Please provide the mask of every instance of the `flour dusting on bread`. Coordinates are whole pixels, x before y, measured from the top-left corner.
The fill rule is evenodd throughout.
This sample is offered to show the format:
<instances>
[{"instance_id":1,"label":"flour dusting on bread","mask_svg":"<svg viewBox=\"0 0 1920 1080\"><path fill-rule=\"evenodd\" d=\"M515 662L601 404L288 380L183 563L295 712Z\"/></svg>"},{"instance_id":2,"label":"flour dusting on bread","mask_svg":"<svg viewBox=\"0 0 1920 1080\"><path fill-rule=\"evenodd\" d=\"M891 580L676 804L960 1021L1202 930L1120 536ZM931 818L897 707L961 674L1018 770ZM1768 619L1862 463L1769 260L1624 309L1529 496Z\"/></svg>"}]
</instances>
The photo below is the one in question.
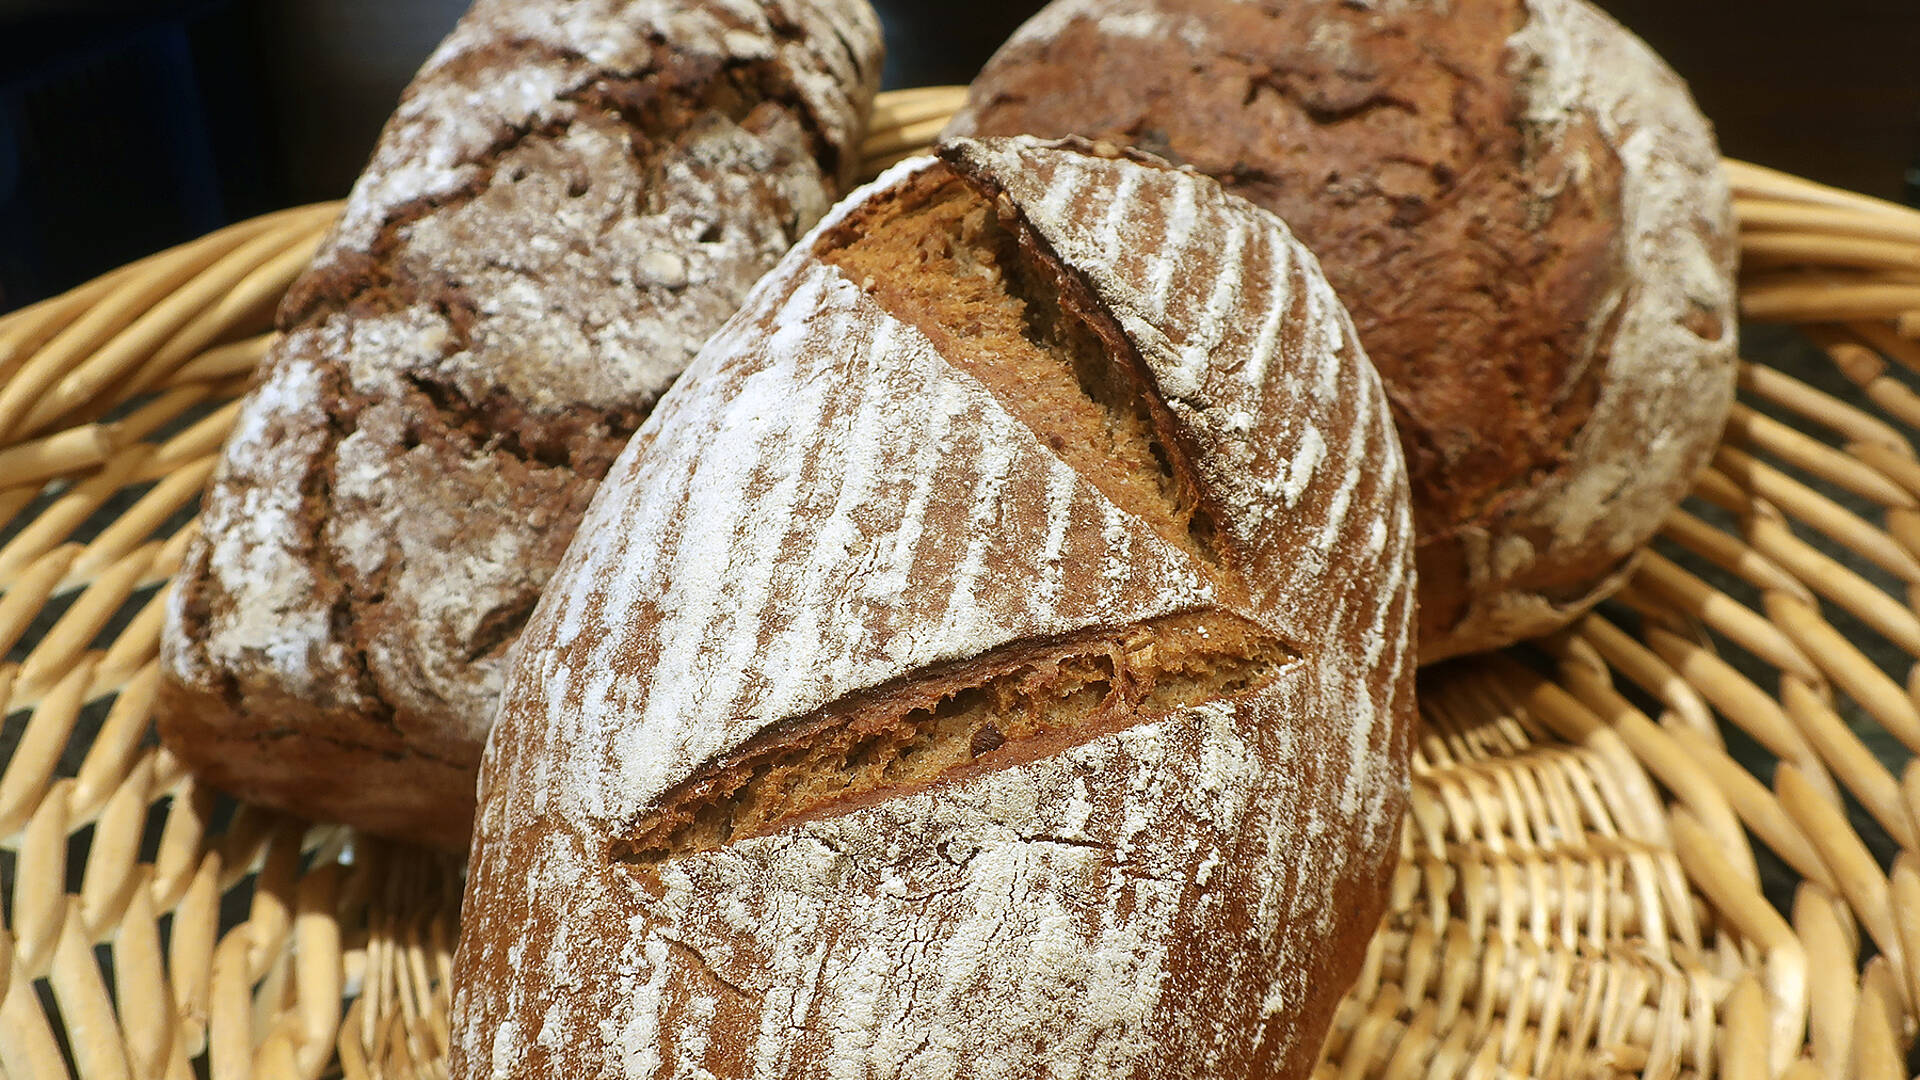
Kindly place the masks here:
<instances>
[{"instance_id":1,"label":"flour dusting on bread","mask_svg":"<svg viewBox=\"0 0 1920 1080\"><path fill-rule=\"evenodd\" d=\"M850 180L879 67L879 25L864 1L478 0L408 88L331 235L283 301L278 339L203 503L203 534L178 575L165 633L161 737L207 781L259 804L445 846L462 846L469 834L474 777L513 643L604 471L660 395L750 288Z\"/></svg>"},{"instance_id":2,"label":"flour dusting on bread","mask_svg":"<svg viewBox=\"0 0 1920 1080\"><path fill-rule=\"evenodd\" d=\"M1411 532L1403 469L1377 381L1308 258L1279 223L1189 174L1074 147L1013 141L962 146L897 167L843 204L763 282L623 453L531 624L487 759L457 976L456 1075L608 1075L1026 1076L1050 1070L1092 1078L1171 1068L1235 1073L1306 1064L1334 1004L1324 986L1352 971L1371 931L1402 811L1411 703ZM950 699L949 689L1082 685L1049 673L1084 635L1113 634L1146 650L1174 625L1203 636L1245 623L1284 646L1278 659L1208 700L1135 715L1105 705L1020 741L975 740L929 777L691 843L638 839L690 789L754 799L799 758L768 758L884 716L861 702ZM979 268L1018 296L1035 342L1065 357L1072 339L1048 305L1097 304L1147 374L1143 410L1090 386L1116 430L1168 418L1166 511L1047 436L1083 405L974 374L931 310L897 315L815 250L834 230L890 227L871 208L939 189L944 174L977 192L975 215L999 215L1020 241ZM932 229L919 237L931 261L983 259ZM1198 538L1169 525L1194 506L1179 476L1199 478ZM1292 508L1267 504L1308 460ZM1140 461L1116 436L1113 461ZM1183 663L1166 648L1142 663Z\"/></svg>"}]
</instances>

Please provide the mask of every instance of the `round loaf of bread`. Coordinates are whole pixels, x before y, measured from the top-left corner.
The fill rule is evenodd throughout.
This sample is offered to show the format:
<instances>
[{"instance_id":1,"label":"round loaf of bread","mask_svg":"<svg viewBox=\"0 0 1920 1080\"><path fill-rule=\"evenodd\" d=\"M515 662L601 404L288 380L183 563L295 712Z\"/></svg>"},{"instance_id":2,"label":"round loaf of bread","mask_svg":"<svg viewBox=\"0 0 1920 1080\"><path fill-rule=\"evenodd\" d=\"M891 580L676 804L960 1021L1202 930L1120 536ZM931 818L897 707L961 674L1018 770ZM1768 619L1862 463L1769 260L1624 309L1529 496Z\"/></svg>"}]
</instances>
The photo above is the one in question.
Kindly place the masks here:
<instances>
[{"instance_id":1,"label":"round loaf of bread","mask_svg":"<svg viewBox=\"0 0 1920 1080\"><path fill-rule=\"evenodd\" d=\"M849 187L880 66L880 26L866 0L575 0L477 0L408 87L332 232L285 298L274 338L201 502L200 528L172 583L162 635L156 729L163 743L204 782L260 806L459 851L470 839L478 765L514 642L602 476L659 396L768 269Z\"/></svg>"},{"instance_id":2,"label":"round loaf of bread","mask_svg":"<svg viewBox=\"0 0 1920 1080\"><path fill-rule=\"evenodd\" d=\"M1685 493L1716 443L1732 399L1735 374L1734 242L1730 203L1712 133L1679 79L1648 47L1584 0L1261 0L1056 0L1020 30L985 67L949 134L1083 135L1138 146L1217 177L1229 189L1281 215L1319 258L1387 385L1413 479L1423 662L1499 646L1562 626L1623 583L1639 550Z\"/></svg>"},{"instance_id":3,"label":"round loaf of bread","mask_svg":"<svg viewBox=\"0 0 1920 1080\"><path fill-rule=\"evenodd\" d=\"M663 401L612 469L524 635L487 753L454 982L453 1077L1302 1077L1381 915L1405 802L1412 703L1412 528L1405 473L1382 390L1331 290L1280 222L1195 173L1084 146L965 140L896 168L840 206L770 274Z\"/></svg>"}]
</instances>

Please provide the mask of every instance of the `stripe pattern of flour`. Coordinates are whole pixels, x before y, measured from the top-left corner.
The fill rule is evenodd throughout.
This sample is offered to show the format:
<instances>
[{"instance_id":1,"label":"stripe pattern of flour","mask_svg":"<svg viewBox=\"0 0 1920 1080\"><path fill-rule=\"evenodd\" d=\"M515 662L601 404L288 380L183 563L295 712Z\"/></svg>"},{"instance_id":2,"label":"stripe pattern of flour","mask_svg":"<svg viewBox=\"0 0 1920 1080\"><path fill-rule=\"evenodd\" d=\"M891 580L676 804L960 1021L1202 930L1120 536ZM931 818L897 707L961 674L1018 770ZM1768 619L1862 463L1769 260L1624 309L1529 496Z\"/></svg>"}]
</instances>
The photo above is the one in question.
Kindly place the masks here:
<instances>
[{"instance_id":1,"label":"stripe pattern of flour","mask_svg":"<svg viewBox=\"0 0 1920 1080\"><path fill-rule=\"evenodd\" d=\"M1403 807L1411 688L1411 552L1405 477L1380 390L1314 266L1280 223L1187 174L1066 145L970 144L895 168L829 216L814 236L927 169L948 167L1008 200L1114 313L1145 361L1224 540L1220 567L1202 564L1071 469L989 391L802 242L712 341L616 464L527 631L488 754L456 976L454 1076L1035 1077L1302 1075L1374 925ZM976 771L640 868L609 858L613 843L678 783L758 736L841 700L943 665L1077 632L1208 610L1234 613L1283 639L1294 657L1258 688L1097 733L1004 768Z\"/></svg>"}]
</instances>

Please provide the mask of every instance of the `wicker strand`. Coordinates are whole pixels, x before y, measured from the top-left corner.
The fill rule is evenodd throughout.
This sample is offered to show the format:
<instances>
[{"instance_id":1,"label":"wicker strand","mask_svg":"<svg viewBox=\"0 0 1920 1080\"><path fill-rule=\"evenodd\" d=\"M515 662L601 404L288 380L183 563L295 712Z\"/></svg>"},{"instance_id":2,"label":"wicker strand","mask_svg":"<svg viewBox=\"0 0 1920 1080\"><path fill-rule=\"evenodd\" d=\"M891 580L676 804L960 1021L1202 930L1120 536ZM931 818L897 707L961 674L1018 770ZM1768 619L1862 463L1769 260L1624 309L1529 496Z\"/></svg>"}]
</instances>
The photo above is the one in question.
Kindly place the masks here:
<instances>
[{"instance_id":1,"label":"wicker strand","mask_svg":"<svg viewBox=\"0 0 1920 1080\"><path fill-rule=\"evenodd\" d=\"M283 222L256 219L225 229L137 264L116 283L110 294L87 306L21 362L0 391L0 438L18 438L38 403L85 360L169 296L176 289L219 259ZM68 305L46 305L42 317L51 325L55 315L69 313Z\"/></svg>"},{"instance_id":2,"label":"wicker strand","mask_svg":"<svg viewBox=\"0 0 1920 1080\"><path fill-rule=\"evenodd\" d=\"M1773 200L1744 192L1738 207L1744 245L1749 234L1769 235L1776 232L1786 235L1809 236L1817 238L1863 238L1920 245L1920 222L1913 221L1909 215L1844 206L1826 206L1788 199Z\"/></svg>"}]
</instances>

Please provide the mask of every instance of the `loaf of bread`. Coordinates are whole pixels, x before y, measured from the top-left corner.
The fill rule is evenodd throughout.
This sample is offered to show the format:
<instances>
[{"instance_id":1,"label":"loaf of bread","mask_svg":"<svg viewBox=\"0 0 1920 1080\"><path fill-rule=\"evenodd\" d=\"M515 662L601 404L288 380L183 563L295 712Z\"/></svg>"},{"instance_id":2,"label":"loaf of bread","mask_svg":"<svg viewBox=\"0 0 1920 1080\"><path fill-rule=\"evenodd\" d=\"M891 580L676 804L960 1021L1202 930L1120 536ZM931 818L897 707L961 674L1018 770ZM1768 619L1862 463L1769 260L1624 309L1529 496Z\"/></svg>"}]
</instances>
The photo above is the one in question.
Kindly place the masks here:
<instances>
[{"instance_id":1,"label":"loaf of bread","mask_svg":"<svg viewBox=\"0 0 1920 1080\"><path fill-rule=\"evenodd\" d=\"M458 849L468 843L478 761L503 677L504 659L606 469L659 396L766 270L834 201L851 171L879 69L878 23L864 0L577 0L479 0L410 85L333 233L279 312L282 331L243 410L203 505L202 534L188 554L167 611L159 731L166 744L206 779L253 802Z\"/></svg>"},{"instance_id":2,"label":"loaf of bread","mask_svg":"<svg viewBox=\"0 0 1920 1080\"><path fill-rule=\"evenodd\" d=\"M1279 214L1319 258L1387 385L1412 477L1418 545L1421 659L1430 661L1545 633L1574 618L1626 580L1638 551L1682 497L1719 438L1735 383L1734 232L1714 137L1679 79L1643 44L1585 0L1413 0L1389 4L1318 0L1056 0L1020 30L983 69L949 134L1083 135L1139 146L1217 177L1229 189Z\"/></svg>"},{"instance_id":3,"label":"loaf of bread","mask_svg":"<svg viewBox=\"0 0 1920 1080\"><path fill-rule=\"evenodd\" d=\"M1333 293L1282 223L1196 174L1085 144L964 140L898 167L847 201L758 286L616 462L522 640L487 753L454 979L453 1077L1298 1077L1306 1073L1380 914L1405 800L1412 685L1411 519L1403 467L1382 392Z\"/></svg>"}]
</instances>

